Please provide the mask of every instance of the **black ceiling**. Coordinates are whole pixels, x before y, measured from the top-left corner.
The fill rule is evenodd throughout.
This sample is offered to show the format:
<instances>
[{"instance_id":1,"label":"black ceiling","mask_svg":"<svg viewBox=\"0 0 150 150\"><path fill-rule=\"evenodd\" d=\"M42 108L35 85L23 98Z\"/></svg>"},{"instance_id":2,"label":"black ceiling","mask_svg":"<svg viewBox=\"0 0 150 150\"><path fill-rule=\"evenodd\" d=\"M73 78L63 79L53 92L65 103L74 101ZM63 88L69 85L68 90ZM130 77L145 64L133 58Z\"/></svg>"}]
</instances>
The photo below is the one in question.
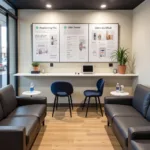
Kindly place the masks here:
<instances>
[{"instance_id":1,"label":"black ceiling","mask_svg":"<svg viewBox=\"0 0 150 150\"><path fill-rule=\"evenodd\" d=\"M13 4L16 8L21 9L45 9L45 5L48 3L50 3L52 5L52 9L100 9L100 5L104 3L105 4L107 4L107 9L133 9L145 0L6 0L9 2Z\"/></svg>"}]
</instances>

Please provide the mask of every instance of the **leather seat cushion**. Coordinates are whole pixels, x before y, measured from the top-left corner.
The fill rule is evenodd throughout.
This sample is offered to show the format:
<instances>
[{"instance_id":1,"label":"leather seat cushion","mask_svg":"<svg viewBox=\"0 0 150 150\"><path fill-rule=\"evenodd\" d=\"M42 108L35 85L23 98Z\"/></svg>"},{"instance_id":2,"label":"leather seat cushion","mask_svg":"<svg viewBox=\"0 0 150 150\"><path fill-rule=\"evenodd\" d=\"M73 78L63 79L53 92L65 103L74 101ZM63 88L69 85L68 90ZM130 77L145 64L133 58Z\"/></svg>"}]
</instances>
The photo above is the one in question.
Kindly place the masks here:
<instances>
[{"instance_id":1,"label":"leather seat cushion","mask_svg":"<svg viewBox=\"0 0 150 150\"><path fill-rule=\"evenodd\" d=\"M83 92L85 93L83 94L87 97L91 97L90 96L92 97L97 96L101 96L101 93L95 90L87 90Z\"/></svg>"},{"instance_id":2,"label":"leather seat cushion","mask_svg":"<svg viewBox=\"0 0 150 150\"><path fill-rule=\"evenodd\" d=\"M120 142L120 144L123 146L121 147L128 146L128 128L131 127L149 126L150 126L150 122L149 122L145 119L142 117L115 117L113 122L112 126L117 138Z\"/></svg>"},{"instance_id":3,"label":"leather seat cushion","mask_svg":"<svg viewBox=\"0 0 150 150\"><path fill-rule=\"evenodd\" d=\"M106 115L111 119L108 121L112 121L110 123L114 122L113 121L113 118L117 116L121 116L119 117L123 116L127 117L125 116L129 117L127 116L131 116L135 117L133 116L140 117L142 116L139 112L135 111L137 110L132 107L133 106L123 105L109 104L106 104L105 107L105 111Z\"/></svg>"},{"instance_id":4,"label":"leather seat cushion","mask_svg":"<svg viewBox=\"0 0 150 150\"><path fill-rule=\"evenodd\" d=\"M26 131L26 144L28 144L37 134L39 130L40 126L39 122L38 121L37 117L31 116L29 117L17 117L7 118L3 120L0 122L0 126L20 126L25 127Z\"/></svg>"},{"instance_id":5,"label":"leather seat cushion","mask_svg":"<svg viewBox=\"0 0 150 150\"><path fill-rule=\"evenodd\" d=\"M38 105L39 104L32 104L34 105L29 105L21 106L17 107L8 117L18 117L22 116L20 117L25 116L34 116L38 117L40 121L42 121L40 120L44 117L43 116L45 117L46 113L46 105L42 104Z\"/></svg>"},{"instance_id":6,"label":"leather seat cushion","mask_svg":"<svg viewBox=\"0 0 150 150\"><path fill-rule=\"evenodd\" d=\"M137 140L135 141L131 141L131 149L134 150L149 150L150 148L150 140Z\"/></svg>"}]
</instances>

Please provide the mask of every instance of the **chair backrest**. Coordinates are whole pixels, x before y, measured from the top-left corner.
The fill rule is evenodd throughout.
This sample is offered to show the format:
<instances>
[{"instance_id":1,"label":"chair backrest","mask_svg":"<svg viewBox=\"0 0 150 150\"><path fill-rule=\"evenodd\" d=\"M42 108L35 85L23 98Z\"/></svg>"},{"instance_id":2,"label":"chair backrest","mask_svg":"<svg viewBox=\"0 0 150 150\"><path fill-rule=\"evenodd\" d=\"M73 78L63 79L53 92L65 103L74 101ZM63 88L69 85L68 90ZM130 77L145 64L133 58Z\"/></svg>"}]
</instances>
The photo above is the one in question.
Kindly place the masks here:
<instances>
[{"instance_id":1,"label":"chair backrest","mask_svg":"<svg viewBox=\"0 0 150 150\"><path fill-rule=\"evenodd\" d=\"M145 117L150 103L150 88L146 87L142 85L138 84L135 91L134 96L132 103L133 107L138 111Z\"/></svg>"},{"instance_id":2,"label":"chair backrest","mask_svg":"<svg viewBox=\"0 0 150 150\"><path fill-rule=\"evenodd\" d=\"M98 90L98 92L100 92L102 97L103 94L104 84L105 83L104 78L103 80L102 78L98 80L96 85Z\"/></svg>"},{"instance_id":3,"label":"chair backrest","mask_svg":"<svg viewBox=\"0 0 150 150\"><path fill-rule=\"evenodd\" d=\"M5 87L0 90L0 100L4 114L4 117L8 116L17 106L17 102L15 93L14 89L12 85L9 85Z\"/></svg>"},{"instance_id":4,"label":"chair backrest","mask_svg":"<svg viewBox=\"0 0 150 150\"><path fill-rule=\"evenodd\" d=\"M73 92L73 87L71 83L62 81L59 81L52 83L51 88L52 93L55 95L57 95L58 92L65 92L69 95L71 95Z\"/></svg>"}]
</instances>

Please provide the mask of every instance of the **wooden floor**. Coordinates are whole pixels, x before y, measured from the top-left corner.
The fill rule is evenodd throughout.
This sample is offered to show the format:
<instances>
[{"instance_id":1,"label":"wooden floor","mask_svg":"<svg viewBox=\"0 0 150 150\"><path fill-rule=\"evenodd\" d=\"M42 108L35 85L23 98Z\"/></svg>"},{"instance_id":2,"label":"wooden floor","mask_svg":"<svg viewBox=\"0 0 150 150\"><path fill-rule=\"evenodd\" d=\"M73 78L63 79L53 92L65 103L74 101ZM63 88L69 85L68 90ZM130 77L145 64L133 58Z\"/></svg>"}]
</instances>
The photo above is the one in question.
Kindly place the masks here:
<instances>
[{"instance_id":1,"label":"wooden floor","mask_svg":"<svg viewBox=\"0 0 150 150\"><path fill-rule=\"evenodd\" d=\"M88 116L89 117L85 118L85 111L81 111L81 108L74 108L73 112L73 116L71 119L68 108L58 108L60 109L55 112L54 118L50 117L52 116L51 109L48 113L46 119L46 123L45 127L42 127L40 132L32 148L32 150L122 150L117 140L112 131L111 127L107 127L106 123L107 125L106 117L101 117L100 113L96 112L95 108L90 108L89 111Z\"/></svg>"}]
</instances>

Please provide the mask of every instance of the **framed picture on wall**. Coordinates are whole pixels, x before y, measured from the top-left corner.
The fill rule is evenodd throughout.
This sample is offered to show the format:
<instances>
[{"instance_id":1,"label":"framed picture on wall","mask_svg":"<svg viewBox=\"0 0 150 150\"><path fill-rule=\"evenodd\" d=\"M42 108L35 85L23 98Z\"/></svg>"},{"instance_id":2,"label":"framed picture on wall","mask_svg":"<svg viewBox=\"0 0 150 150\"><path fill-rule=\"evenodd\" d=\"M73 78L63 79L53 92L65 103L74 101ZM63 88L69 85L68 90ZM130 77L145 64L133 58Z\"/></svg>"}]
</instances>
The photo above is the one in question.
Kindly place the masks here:
<instances>
[{"instance_id":1,"label":"framed picture on wall","mask_svg":"<svg viewBox=\"0 0 150 150\"><path fill-rule=\"evenodd\" d=\"M111 61L110 57L112 53L113 52L118 49L118 33L119 24L89 24L89 62L112 62L112 59Z\"/></svg>"},{"instance_id":2,"label":"framed picture on wall","mask_svg":"<svg viewBox=\"0 0 150 150\"><path fill-rule=\"evenodd\" d=\"M88 24L60 24L60 62L88 62Z\"/></svg>"},{"instance_id":3,"label":"framed picture on wall","mask_svg":"<svg viewBox=\"0 0 150 150\"><path fill-rule=\"evenodd\" d=\"M33 48L33 61L36 62L59 62L59 24L32 24L32 30Z\"/></svg>"}]
</instances>

